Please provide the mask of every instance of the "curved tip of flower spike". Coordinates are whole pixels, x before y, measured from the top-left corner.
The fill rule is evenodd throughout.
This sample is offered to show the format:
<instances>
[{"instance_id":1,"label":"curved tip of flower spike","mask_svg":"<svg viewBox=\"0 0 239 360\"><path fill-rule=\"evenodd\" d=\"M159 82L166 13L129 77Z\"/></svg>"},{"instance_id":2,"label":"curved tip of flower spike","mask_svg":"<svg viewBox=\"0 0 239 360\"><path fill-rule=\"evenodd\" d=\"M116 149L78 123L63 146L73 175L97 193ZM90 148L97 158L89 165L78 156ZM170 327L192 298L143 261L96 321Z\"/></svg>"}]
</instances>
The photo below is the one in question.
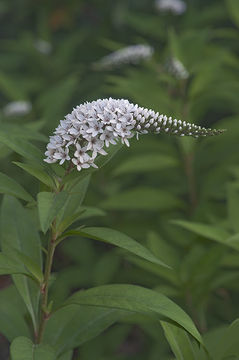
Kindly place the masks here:
<instances>
[{"instance_id":1,"label":"curved tip of flower spike","mask_svg":"<svg viewBox=\"0 0 239 360\"><path fill-rule=\"evenodd\" d=\"M109 147L110 144L115 145L120 142L129 146L129 141L135 134L138 140L140 134L155 133L165 133L178 136L190 136L195 137L219 135L226 130L209 129L183 121L172 118L149 109L147 109L131 103L127 100L109 98L85 103L77 107L61 121L59 125L56 129L47 146L46 157L45 161L49 163L56 163L58 160L61 166L65 161L69 161L76 167L78 171L92 167L96 168L95 160L99 154L103 155L107 155L104 149Z\"/></svg>"}]
</instances>

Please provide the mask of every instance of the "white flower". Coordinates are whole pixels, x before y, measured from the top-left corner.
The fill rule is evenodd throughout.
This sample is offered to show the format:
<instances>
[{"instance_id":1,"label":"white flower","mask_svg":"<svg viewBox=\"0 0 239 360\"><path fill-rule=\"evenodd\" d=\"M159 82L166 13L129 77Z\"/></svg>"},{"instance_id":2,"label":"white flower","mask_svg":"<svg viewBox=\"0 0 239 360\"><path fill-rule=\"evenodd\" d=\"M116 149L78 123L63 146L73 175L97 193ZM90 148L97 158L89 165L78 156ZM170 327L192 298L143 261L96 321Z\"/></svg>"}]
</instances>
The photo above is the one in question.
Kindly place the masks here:
<instances>
[{"instance_id":1,"label":"white flower","mask_svg":"<svg viewBox=\"0 0 239 360\"><path fill-rule=\"evenodd\" d=\"M116 145L119 141L129 146L129 141L135 134L138 140L140 134L155 133L164 133L181 136L187 135L195 137L216 135L222 133L222 130L217 130L207 129L184 121L173 119L157 112L135 105L124 99L115 99L109 98L95 101L78 106L60 122L60 125L56 128L54 136L50 136L50 141L47 146L46 157L45 162L52 163L58 161L63 164L65 160L71 160L79 171L85 168L94 167L98 167L94 162L98 155L108 155L103 148L111 145ZM74 153L74 156L69 155Z\"/></svg>"},{"instance_id":2,"label":"white flower","mask_svg":"<svg viewBox=\"0 0 239 360\"><path fill-rule=\"evenodd\" d=\"M154 50L151 46L147 45L139 44L137 45L132 45L118 50L102 58L102 59L95 63L96 66L103 69L110 69L125 64L136 64L142 61L142 60L146 60L151 58L154 52Z\"/></svg>"},{"instance_id":3,"label":"white flower","mask_svg":"<svg viewBox=\"0 0 239 360\"><path fill-rule=\"evenodd\" d=\"M166 64L165 66L168 72L175 76L178 79L186 79L189 77L189 73L182 63L176 58L172 57L174 58L169 59Z\"/></svg>"},{"instance_id":4,"label":"white flower","mask_svg":"<svg viewBox=\"0 0 239 360\"><path fill-rule=\"evenodd\" d=\"M66 160L70 161L69 160L71 159L69 155L69 149L68 147L64 147L66 148L64 149L60 147L61 148L59 148L55 151L53 155L53 159L60 160L60 165L62 165L65 161Z\"/></svg>"},{"instance_id":5,"label":"white flower","mask_svg":"<svg viewBox=\"0 0 239 360\"><path fill-rule=\"evenodd\" d=\"M155 6L158 11L167 12L165 11L170 11L174 14L176 15L180 15L186 11L187 6L185 2L181 0L156 0L155 2Z\"/></svg>"},{"instance_id":6,"label":"white flower","mask_svg":"<svg viewBox=\"0 0 239 360\"><path fill-rule=\"evenodd\" d=\"M5 116L22 116L26 115L31 112L32 107L31 103L28 101L16 101L8 103L3 109L3 112Z\"/></svg>"},{"instance_id":7,"label":"white flower","mask_svg":"<svg viewBox=\"0 0 239 360\"><path fill-rule=\"evenodd\" d=\"M52 46L49 42L42 39L39 39L35 41L34 44L35 49L39 51L41 53L46 55L50 54L52 50Z\"/></svg>"}]
</instances>

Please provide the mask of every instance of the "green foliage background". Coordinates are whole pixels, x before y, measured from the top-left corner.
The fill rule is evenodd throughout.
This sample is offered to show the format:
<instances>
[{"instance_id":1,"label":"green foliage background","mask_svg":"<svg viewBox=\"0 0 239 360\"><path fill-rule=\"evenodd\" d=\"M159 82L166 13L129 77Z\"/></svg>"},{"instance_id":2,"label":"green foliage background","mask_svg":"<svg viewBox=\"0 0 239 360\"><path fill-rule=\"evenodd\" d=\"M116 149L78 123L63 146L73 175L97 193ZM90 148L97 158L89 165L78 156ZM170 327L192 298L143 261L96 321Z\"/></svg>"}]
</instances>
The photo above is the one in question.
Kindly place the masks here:
<instances>
[{"instance_id":1,"label":"green foliage background","mask_svg":"<svg viewBox=\"0 0 239 360\"><path fill-rule=\"evenodd\" d=\"M29 100L33 107L31 113L23 117L7 117L1 110L0 127L0 155L1 171L15 179L34 197L39 190L37 181L14 164L32 152L27 141L39 146L43 154L48 137L63 117L77 104L103 97L120 97L174 117L208 127L226 128L227 132L219 137L201 140L155 135L142 136L139 141L133 140L130 148L122 148L106 166L93 175L84 204L92 208L94 217L81 219L78 225L105 226L124 232L148 248L160 260L173 267L172 271L110 246L76 236L68 239L59 246L54 266L55 280L51 287L51 296L58 300L52 306L57 306L76 290L114 283L135 284L159 291L175 301L189 314L204 338L212 359L238 359L239 277L239 155L238 149L239 129L239 75L238 48L239 0L187 1L188 8L184 15L162 14L156 12L153 1L139 0L80 0L58 1L2 0L0 6L1 33L0 80L0 105L2 109L9 102L17 100ZM163 329L169 340L176 336L166 323L162 330L159 324L143 316L131 315L111 327L76 350L74 359L82 360L175 359L207 359L205 354L197 352L193 343L191 352L177 353L177 344L173 355L163 333ZM137 43L153 45L155 52L152 59L137 65L125 65L114 70L102 71L94 69L93 63L114 50ZM14 313L14 303L6 305L5 299L11 298L25 311L7 276L0 279L0 323L7 316L18 319L19 312ZM190 73L188 80L179 80L165 70L164 64L170 56L178 58ZM7 338L15 338L14 326L9 326L1 339L0 346L1 359L7 359L8 347ZM34 45L39 38L51 43L52 51L48 54L40 53ZM186 349L187 336L176 327L179 348ZM10 211L8 216L3 210L1 223L11 229L11 222L6 223L14 214ZM13 192L18 190L13 184Z\"/></svg>"}]
</instances>

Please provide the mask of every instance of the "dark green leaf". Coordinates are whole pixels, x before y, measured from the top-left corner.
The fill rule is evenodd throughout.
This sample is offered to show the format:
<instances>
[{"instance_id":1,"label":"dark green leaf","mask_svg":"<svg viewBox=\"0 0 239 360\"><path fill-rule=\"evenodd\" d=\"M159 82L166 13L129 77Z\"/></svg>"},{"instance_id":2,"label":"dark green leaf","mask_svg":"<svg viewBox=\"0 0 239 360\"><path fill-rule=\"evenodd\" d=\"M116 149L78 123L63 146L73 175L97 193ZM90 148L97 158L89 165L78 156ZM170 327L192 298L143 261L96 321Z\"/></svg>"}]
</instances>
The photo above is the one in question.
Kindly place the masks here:
<instances>
[{"instance_id":1,"label":"dark green leaf","mask_svg":"<svg viewBox=\"0 0 239 360\"><path fill-rule=\"evenodd\" d=\"M87 228L79 229L77 232L79 235L100 241L102 241L117 246L130 252L151 262L161 265L165 267L170 267L155 256L146 248L136 241L125 234L113 229L96 227L91 228Z\"/></svg>"},{"instance_id":2,"label":"dark green leaf","mask_svg":"<svg viewBox=\"0 0 239 360\"><path fill-rule=\"evenodd\" d=\"M167 155L155 154L154 152L153 154L149 154L133 156L131 158L127 159L116 168L114 172L115 175L119 175L131 173L138 173L142 172L142 173L154 171L158 171L162 169L170 167L174 167L178 165L178 163L176 159Z\"/></svg>"},{"instance_id":3,"label":"dark green leaf","mask_svg":"<svg viewBox=\"0 0 239 360\"><path fill-rule=\"evenodd\" d=\"M25 171L33 176L51 188L54 188L54 184L55 185L53 180L47 173L44 169L44 168L34 164L27 164L18 162L14 162L14 163Z\"/></svg>"},{"instance_id":4,"label":"dark green leaf","mask_svg":"<svg viewBox=\"0 0 239 360\"><path fill-rule=\"evenodd\" d=\"M26 337L21 336L19 337L15 338L10 347L11 359L14 360L55 360L56 356L54 350L47 345L35 345L30 339Z\"/></svg>"},{"instance_id":5,"label":"dark green leaf","mask_svg":"<svg viewBox=\"0 0 239 360\"><path fill-rule=\"evenodd\" d=\"M23 208L19 201L14 198L5 195L2 205L1 214L1 244L3 252L11 255L11 249L15 249L27 256L31 258L34 263L41 269L42 265L41 252L41 243L39 235L36 229L36 225L31 211ZM23 275L13 275L13 279L16 286L24 301L31 316L35 330L37 325L37 319L39 302L40 290L38 285L32 280Z\"/></svg>"},{"instance_id":6,"label":"dark green leaf","mask_svg":"<svg viewBox=\"0 0 239 360\"><path fill-rule=\"evenodd\" d=\"M15 286L12 285L0 291L0 332L10 341L11 341L18 336L22 335L25 336L31 336L30 329L25 318L26 312L26 308Z\"/></svg>"},{"instance_id":7,"label":"dark green leaf","mask_svg":"<svg viewBox=\"0 0 239 360\"><path fill-rule=\"evenodd\" d=\"M125 210L131 211L134 210L154 211L158 210L165 211L174 208L178 208L182 207L182 202L173 195L163 190L143 187L139 187L131 190L122 191L106 200L101 203L101 206L106 209Z\"/></svg>"},{"instance_id":8,"label":"dark green leaf","mask_svg":"<svg viewBox=\"0 0 239 360\"><path fill-rule=\"evenodd\" d=\"M56 217L59 212L63 207L69 195L65 192L63 191L59 193L44 192L38 193L37 198L38 210L41 229L45 234L47 230L48 230L52 222Z\"/></svg>"},{"instance_id":9,"label":"dark green leaf","mask_svg":"<svg viewBox=\"0 0 239 360\"><path fill-rule=\"evenodd\" d=\"M177 305L165 296L157 292L139 286L131 285L106 285L78 292L68 299L65 305L75 304L82 305L97 306L142 313L151 316L153 315L156 319L167 319L175 322L187 331L198 341L202 343L201 337L192 321L186 313Z\"/></svg>"}]
</instances>

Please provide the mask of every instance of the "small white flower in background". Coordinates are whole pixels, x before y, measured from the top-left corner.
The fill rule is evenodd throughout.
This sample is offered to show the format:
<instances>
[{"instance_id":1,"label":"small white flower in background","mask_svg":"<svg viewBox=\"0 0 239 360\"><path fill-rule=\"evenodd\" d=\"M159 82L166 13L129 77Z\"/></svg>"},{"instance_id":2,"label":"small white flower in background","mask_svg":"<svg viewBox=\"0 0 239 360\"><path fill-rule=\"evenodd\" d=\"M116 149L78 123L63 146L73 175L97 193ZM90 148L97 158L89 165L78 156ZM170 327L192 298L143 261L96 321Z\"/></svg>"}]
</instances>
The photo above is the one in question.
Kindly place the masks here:
<instances>
[{"instance_id":1,"label":"small white flower in background","mask_svg":"<svg viewBox=\"0 0 239 360\"><path fill-rule=\"evenodd\" d=\"M124 64L137 64L144 60L150 59L152 56L154 52L154 50L151 46L147 45L140 44L138 45L134 45L122 48L104 57L93 65L97 67L104 69L112 69L112 68L120 66Z\"/></svg>"},{"instance_id":2,"label":"small white flower in background","mask_svg":"<svg viewBox=\"0 0 239 360\"><path fill-rule=\"evenodd\" d=\"M31 112L32 107L31 103L27 101L15 101L8 103L3 109L3 114L6 116L22 116L26 115Z\"/></svg>"},{"instance_id":3,"label":"small white flower in background","mask_svg":"<svg viewBox=\"0 0 239 360\"><path fill-rule=\"evenodd\" d=\"M181 62L181 61L176 58L172 58L168 60L165 65L166 70L178 79L186 79L189 77L189 73L187 70Z\"/></svg>"},{"instance_id":4,"label":"small white flower in background","mask_svg":"<svg viewBox=\"0 0 239 360\"><path fill-rule=\"evenodd\" d=\"M54 132L55 136L50 136L50 141L47 146L46 157L45 161L49 163L54 163L58 161L63 164L65 160L71 160L76 167L78 171L86 168L93 167L98 168L94 162L98 155L107 155L107 152L103 149L111 144L115 145L120 142L129 146L129 139L136 135L137 139L141 134L154 133L165 133L173 135L198 137L201 136L211 136L220 134L224 130L216 130L209 129L169 117L131 103L127 100L109 98L85 103L74 108L71 114L66 115L65 120L61 120L59 125Z\"/></svg>"},{"instance_id":5,"label":"small white flower in background","mask_svg":"<svg viewBox=\"0 0 239 360\"><path fill-rule=\"evenodd\" d=\"M40 39L39 39L35 41L34 44L35 49L39 51L39 52L43 54L48 55L51 53L52 49L52 44L47 41Z\"/></svg>"},{"instance_id":6,"label":"small white flower in background","mask_svg":"<svg viewBox=\"0 0 239 360\"><path fill-rule=\"evenodd\" d=\"M185 2L181 0L156 0L155 2L155 6L157 10L161 12L165 12L169 11L176 15L180 15L184 13L186 10L187 6Z\"/></svg>"}]
</instances>

